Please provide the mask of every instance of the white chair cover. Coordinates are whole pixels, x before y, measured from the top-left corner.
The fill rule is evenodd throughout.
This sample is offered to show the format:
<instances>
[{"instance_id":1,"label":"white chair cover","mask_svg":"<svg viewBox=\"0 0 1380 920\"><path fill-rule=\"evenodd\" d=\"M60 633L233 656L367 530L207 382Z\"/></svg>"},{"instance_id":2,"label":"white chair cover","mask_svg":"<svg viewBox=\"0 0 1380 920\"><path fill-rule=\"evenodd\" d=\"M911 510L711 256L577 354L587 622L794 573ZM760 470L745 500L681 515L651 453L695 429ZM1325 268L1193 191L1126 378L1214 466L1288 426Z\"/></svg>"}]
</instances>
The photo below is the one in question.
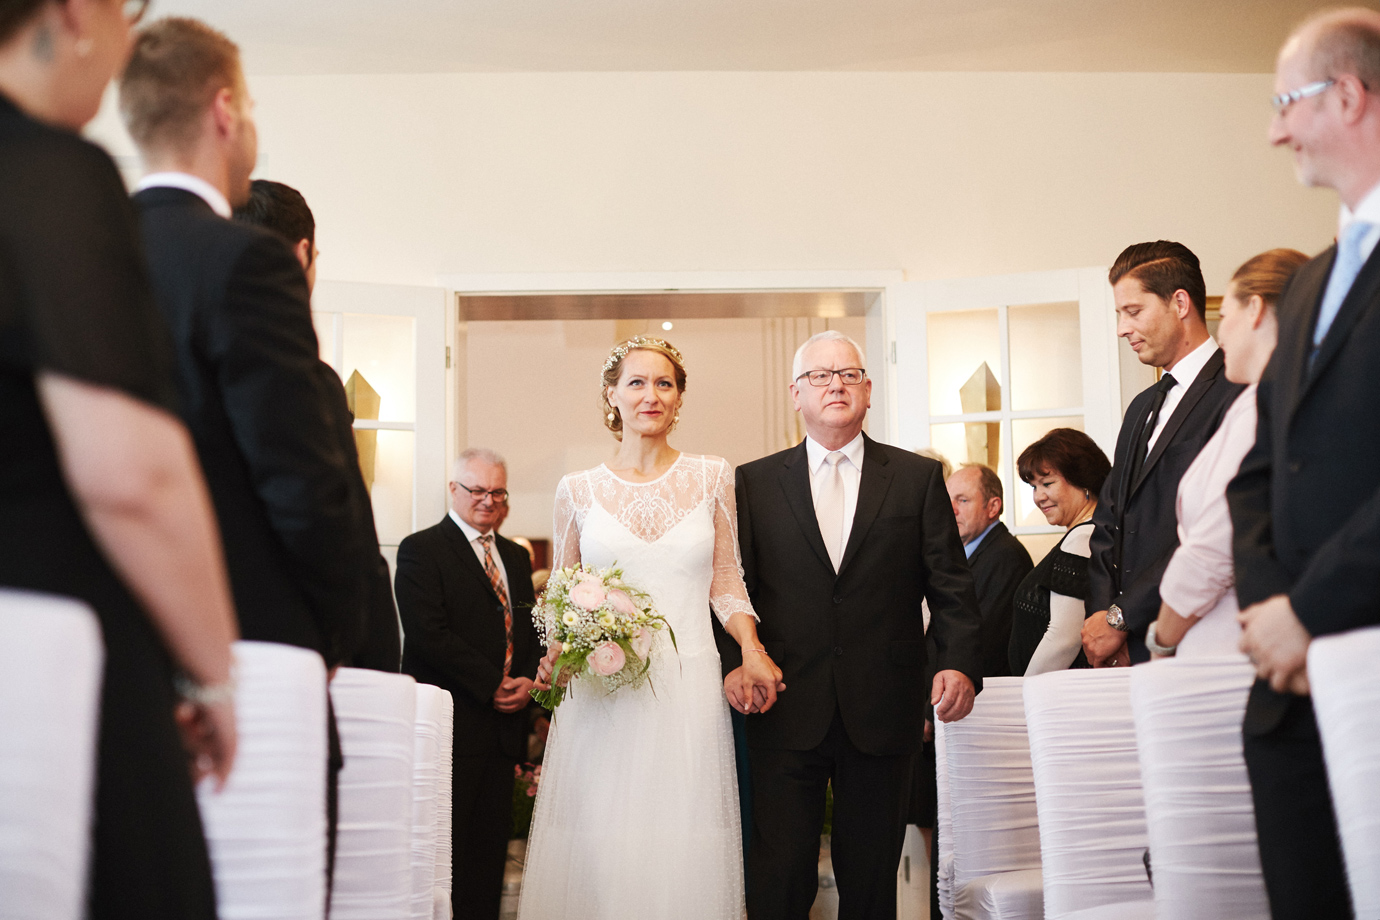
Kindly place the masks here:
<instances>
[{"instance_id":1,"label":"white chair cover","mask_svg":"<svg viewBox=\"0 0 1380 920\"><path fill-rule=\"evenodd\" d=\"M441 713L451 705L449 693L430 684L417 684L412 802L413 806L411 851L412 886L411 891L411 915L414 920L432 920L435 907L436 858L438 824L437 820L438 774L440 767Z\"/></svg>"},{"instance_id":2,"label":"white chair cover","mask_svg":"<svg viewBox=\"0 0 1380 920\"><path fill-rule=\"evenodd\" d=\"M223 791L215 792L213 778L204 779L196 791L212 864L220 920L322 920L326 902L326 862L327 676L322 658L313 651L278 643L239 641L233 647L237 670L236 715L239 738L235 765Z\"/></svg>"},{"instance_id":3,"label":"white chair cover","mask_svg":"<svg viewBox=\"0 0 1380 920\"><path fill-rule=\"evenodd\" d=\"M1060 670L1025 679L1024 691L1041 840L1046 920L1064 920L1076 911L1137 901L1151 901L1152 895L1142 861L1148 842L1129 692L1131 668Z\"/></svg>"},{"instance_id":4,"label":"white chair cover","mask_svg":"<svg viewBox=\"0 0 1380 920\"><path fill-rule=\"evenodd\" d=\"M997 873L971 880L955 892L955 913L957 917L987 920L1042 920L1043 910L1042 872L1037 868Z\"/></svg>"},{"instance_id":5,"label":"white chair cover","mask_svg":"<svg viewBox=\"0 0 1380 920\"><path fill-rule=\"evenodd\" d=\"M452 920L452 816L453 794L452 780L453 768L454 702L450 693L446 692L438 718L438 747L439 759L437 773L437 837L433 918L437 920Z\"/></svg>"},{"instance_id":6,"label":"white chair cover","mask_svg":"<svg viewBox=\"0 0 1380 920\"><path fill-rule=\"evenodd\" d=\"M1270 916L1261 872L1251 792L1243 755L1241 728L1247 696L1255 677L1253 667L1241 656L1165 660L1132 668L1131 703L1135 720L1151 852L1155 902L1161 916L1184 920L1253 920Z\"/></svg>"},{"instance_id":7,"label":"white chair cover","mask_svg":"<svg viewBox=\"0 0 1380 920\"><path fill-rule=\"evenodd\" d=\"M951 920L954 916L954 894L953 887L954 865L953 827L949 781L947 765L946 724L935 720L934 725L934 736L936 749L937 809L937 830L939 837L937 842L938 864L936 871L937 881L936 885L941 914L945 920Z\"/></svg>"},{"instance_id":8,"label":"white chair cover","mask_svg":"<svg viewBox=\"0 0 1380 920\"><path fill-rule=\"evenodd\" d=\"M953 899L958 918L1011 917L1025 905L1035 904L1034 918L1041 916L1040 844L1034 786L1022 693L1023 677L987 678L967 718L944 726L951 820L953 827ZM997 887L982 883L970 896L964 892L971 885L996 874L1034 869L1022 877L1031 890L1012 890L1012 879ZM997 904L996 900L1009 894L1012 899L1009 905Z\"/></svg>"},{"instance_id":9,"label":"white chair cover","mask_svg":"<svg viewBox=\"0 0 1380 920\"><path fill-rule=\"evenodd\" d=\"M1317 639L1311 643L1308 655L1308 674L1327 767L1328 775L1356 918L1380 918L1380 724L1375 717L1380 708L1380 674L1375 667L1380 650L1380 626Z\"/></svg>"},{"instance_id":10,"label":"white chair cover","mask_svg":"<svg viewBox=\"0 0 1380 920\"><path fill-rule=\"evenodd\" d=\"M78 920L84 913L104 647L98 622L89 608L75 600L28 592L0 589L0 918L7 920Z\"/></svg>"},{"instance_id":11,"label":"white chair cover","mask_svg":"<svg viewBox=\"0 0 1380 920\"><path fill-rule=\"evenodd\" d=\"M339 778L339 808L334 879L330 913L332 920L408 920L411 913L411 850L413 759L415 741L416 683L410 676L342 667L330 685L345 764Z\"/></svg>"}]
</instances>

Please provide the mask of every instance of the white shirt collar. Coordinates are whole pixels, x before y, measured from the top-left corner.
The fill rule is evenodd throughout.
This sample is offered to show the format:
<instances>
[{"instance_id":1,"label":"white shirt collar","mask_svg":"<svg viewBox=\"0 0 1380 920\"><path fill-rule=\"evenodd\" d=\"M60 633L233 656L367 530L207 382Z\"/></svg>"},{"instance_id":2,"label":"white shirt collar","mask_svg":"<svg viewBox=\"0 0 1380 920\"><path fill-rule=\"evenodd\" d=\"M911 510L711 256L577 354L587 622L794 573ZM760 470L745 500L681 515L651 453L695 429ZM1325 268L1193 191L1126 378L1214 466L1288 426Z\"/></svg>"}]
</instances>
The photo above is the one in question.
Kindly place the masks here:
<instances>
[{"instance_id":1,"label":"white shirt collar","mask_svg":"<svg viewBox=\"0 0 1380 920\"><path fill-rule=\"evenodd\" d=\"M1374 224L1380 224L1380 184L1373 188L1362 198L1354 212L1345 205L1340 206L1338 233L1339 238L1351 222L1359 220Z\"/></svg>"},{"instance_id":2,"label":"white shirt collar","mask_svg":"<svg viewBox=\"0 0 1380 920\"><path fill-rule=\"evenodd\" d=\"M135 193L154 187L167 187L180 189L195 194L206 202L216 214L229 220L232 216L233 211L226 197L215 187L200 177L183 172L169 171L149 174L142 178L135 187Z\"/></svg>"},{"instance_id":3,"label":"white shirt collar","mask_svg":"<svg viewBox=\"0 0 1380 920\"><path fill-rule=\"evenodd\" d=\"M811 473L817 473L825 458L831 451L821 445L811 437L806 437L807 462ZM861 432L840 450L857 470L861 470L864 453L864 440Z\"/></svg>"},{"instance_id":4,"label":"white shirt collar","mask_svg":"<svg viewBox=\"0 0 1380 920\"><path fill-rule=\"evenodd\" d=\"M1185 390L1192 385L1212 356L1218 349L1218 345L1210 335L1205 341L1178 362L1168 373L1172 374L1178 386L1182 386Z\"/></svg>"},{"instance_id":5,"label":"white shirt collar","mask_svg":"<svg viewBox=\"0 0 1380 920\"><path fill-rule=\"evenodd\" d=\"M467 540L472 543L483 535L480 531L470 525L461 518L453 508L448 513L449 517L457 524L464 534Z\"/></svg>"}]
</instances>

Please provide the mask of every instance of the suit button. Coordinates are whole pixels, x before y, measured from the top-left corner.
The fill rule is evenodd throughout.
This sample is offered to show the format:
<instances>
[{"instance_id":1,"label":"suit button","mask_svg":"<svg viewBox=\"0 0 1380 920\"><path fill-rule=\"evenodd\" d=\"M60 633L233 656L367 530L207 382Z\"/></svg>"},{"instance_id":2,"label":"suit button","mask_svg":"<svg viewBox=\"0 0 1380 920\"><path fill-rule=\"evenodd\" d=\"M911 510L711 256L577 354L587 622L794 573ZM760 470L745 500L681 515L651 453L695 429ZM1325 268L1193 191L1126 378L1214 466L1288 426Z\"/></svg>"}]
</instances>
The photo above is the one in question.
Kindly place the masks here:
<instances>
[{"instance_id":1,"label":"suit button","mask_svg":"<svg viewBox=\"0 0 1380 920\"><path fill-rule=\"evenodd\" d=\"M843 648L837 645L834 649L834 653L836 657L843 655Z\"/></svg>"},{"instance_id":2,"label":"suit button","mask_svg":"<svg viewBox=\"0 0 1380 920\"><path fill-rule=\"evenodd\" d=\"M1288 468L1290 472L1296 474L1300 472L1302 468L1302 462L1297 460L1289 461Z\"/></svg>"},{"instance_id":3,"label":"suit button","mask_svg":"<svg viewBox=\"0 0 1380 920\"><path fill-rule=\"evenodd\" d=\"M843 601L842 597L836 595L833 599L833 603L837 605L842 603Z\"/></svg>"}]
</instances>

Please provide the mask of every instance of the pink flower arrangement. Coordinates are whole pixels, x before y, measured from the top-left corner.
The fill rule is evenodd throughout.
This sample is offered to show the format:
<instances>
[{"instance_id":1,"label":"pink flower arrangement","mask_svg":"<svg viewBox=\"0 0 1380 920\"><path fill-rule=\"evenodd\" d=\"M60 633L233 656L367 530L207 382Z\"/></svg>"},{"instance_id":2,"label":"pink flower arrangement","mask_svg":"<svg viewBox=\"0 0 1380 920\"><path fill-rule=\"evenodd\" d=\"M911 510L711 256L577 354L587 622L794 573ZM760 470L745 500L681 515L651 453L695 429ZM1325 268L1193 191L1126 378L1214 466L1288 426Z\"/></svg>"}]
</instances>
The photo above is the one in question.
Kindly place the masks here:
<instances>
[{"instance_id":1,"label":"pink flower arrangement","mask_svg":"<svg viewBox=\"0 0 1380 920\"><path fill-rule=\"evenodd\" d=\"M621 671L626 663L626 656L622 649L616 642L606 641L595 647L593 651L588 654L587 659L590 669L602 677L609 677Z\"/></svg>"},{"instance_id":2,"label":"pink flower arrangement","mask_svg":"<svg viewBox=\"0 0 1380 920\"><path fill-rule=\"evenodd\" d=\"M598 578L582 577L580 581L571 587L569 593L570 601L584 609L591 612L599 609L605 602L607 593Z\"/></svg>"}]
</instances>

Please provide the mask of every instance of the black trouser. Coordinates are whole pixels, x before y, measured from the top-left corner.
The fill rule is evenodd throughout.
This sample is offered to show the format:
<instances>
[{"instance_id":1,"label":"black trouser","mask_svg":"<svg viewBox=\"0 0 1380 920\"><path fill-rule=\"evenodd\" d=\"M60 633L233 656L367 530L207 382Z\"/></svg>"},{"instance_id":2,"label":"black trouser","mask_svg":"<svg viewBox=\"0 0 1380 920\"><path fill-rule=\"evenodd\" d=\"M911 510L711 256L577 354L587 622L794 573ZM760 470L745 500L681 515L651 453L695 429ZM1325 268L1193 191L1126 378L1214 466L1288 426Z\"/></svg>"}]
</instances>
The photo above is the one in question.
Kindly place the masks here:
<instances>
[{"instance_id":1,"label":"black trouser","mask_svg":"<svg viewBox=\"0 0 1380 920\"><path fill-rule=\"evenodd\" d=\"M333 876L337 837L339 806L339 778L344 765L344 759L331 697L328 689L326 696L327 706L327 730L328 756L326 776L326 807L327 827L326 850L326 906L329 911L333 888Z\"/></svg>"},{"instance_id":2,"label":"black trouser","mask_svg":"<svg viewBox=\"0 0 1380 920\"><path fill-rule=\"evenodd\" d=\"M1244 735L1244 753L1252 788L1262 867L1273 920L1328 920L1353 917L1320 740L1310 698L1296 697L1278 726L1266 735Z\"/></svg>"},{"instance_id":3,"label":"black trouser","mask_svg":"<svg viewBox=\"0 0 1380 920\"><path fill-rule=\"evenodd\" d=\"M508 841L512 831L512 819L515 760L499 755L484 757L455 757L453 778L453 818L452 907L455 920L495 920L499 918Z\"/></svg>"},{"instance_id":4,"label":"black trouser","mask_svg":"<svg viewBox=\"0 0 1380 920\"><path fill-rule=\"evenodd\" d=\"M752 920L806 920L818 891L818 858L824 815L826 785L832 780L834 796L831 853L840 899L839 920L894 920L896 914L897 869L904 841L905 813L913 755L877 756L862 753L850 741L837 711L824 741L814 750L798 751L754 748L751 752L754 831L748 858L748 912Z\"/></svg>"}]
</instances>

